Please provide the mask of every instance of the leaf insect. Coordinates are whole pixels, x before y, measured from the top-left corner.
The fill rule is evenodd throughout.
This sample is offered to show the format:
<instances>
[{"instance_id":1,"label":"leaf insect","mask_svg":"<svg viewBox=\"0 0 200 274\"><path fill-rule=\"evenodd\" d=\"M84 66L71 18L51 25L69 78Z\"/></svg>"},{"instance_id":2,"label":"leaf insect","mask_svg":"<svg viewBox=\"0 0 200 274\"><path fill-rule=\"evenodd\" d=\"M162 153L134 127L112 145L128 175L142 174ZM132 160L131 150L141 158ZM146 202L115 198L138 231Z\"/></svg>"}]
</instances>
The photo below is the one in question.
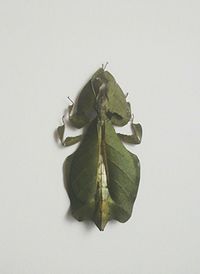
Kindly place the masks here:
<instances>
[{"instance_id":1,"label":"leaf insect","mask_svg":"<svg viewBox=\"0 0 200 274\"><path fill-rule=\"evenodd\" d=\"M74 128L85 128L84 134L77 136L64 138L65 125L59 126L57 130L60 141L63 146L69 146L74 144L80 142L78 149L65 160L64 167L64 174L67 184L66 188L70 199L72 215L79 221L88 220L93 220L99 230L103 231L108 221L114 219L122 223L127 221L131 217L133 205L137 195L140 177L140 164L137 156L128 151L125 147L122 142L137 144L141 143L142 132L142 128L140 124L134 124L130 104L126 101L126 97L112 75L103 66L97 70L81 91L77 101L69 106L69 121ZM125 126L130 120L132 135L116 134L114 126Z\"/></svg>"}]
</instances>

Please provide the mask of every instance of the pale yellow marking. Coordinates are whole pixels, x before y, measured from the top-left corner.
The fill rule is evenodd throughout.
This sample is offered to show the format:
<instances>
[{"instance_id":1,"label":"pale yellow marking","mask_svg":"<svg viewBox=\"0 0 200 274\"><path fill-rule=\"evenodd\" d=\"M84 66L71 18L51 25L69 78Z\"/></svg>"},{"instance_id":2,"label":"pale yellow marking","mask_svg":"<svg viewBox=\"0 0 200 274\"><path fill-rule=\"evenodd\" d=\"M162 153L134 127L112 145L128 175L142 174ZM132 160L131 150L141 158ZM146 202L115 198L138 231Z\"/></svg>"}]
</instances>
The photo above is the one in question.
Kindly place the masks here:
<instances>
[{"instance_id":1,"label":"pale yellow marking","mask_svg":"<svg viewBox=\"0 0 200 274\"><path fill-rule=\"evenodd\" d=\"M98 166L97 175L97 179L99 190L100 196L101 194L102 201L104 201L108 199L109 194L107 184L107 178L105 166L104 164L102 155L100 154Z\"/></svg>"}]
</instances>

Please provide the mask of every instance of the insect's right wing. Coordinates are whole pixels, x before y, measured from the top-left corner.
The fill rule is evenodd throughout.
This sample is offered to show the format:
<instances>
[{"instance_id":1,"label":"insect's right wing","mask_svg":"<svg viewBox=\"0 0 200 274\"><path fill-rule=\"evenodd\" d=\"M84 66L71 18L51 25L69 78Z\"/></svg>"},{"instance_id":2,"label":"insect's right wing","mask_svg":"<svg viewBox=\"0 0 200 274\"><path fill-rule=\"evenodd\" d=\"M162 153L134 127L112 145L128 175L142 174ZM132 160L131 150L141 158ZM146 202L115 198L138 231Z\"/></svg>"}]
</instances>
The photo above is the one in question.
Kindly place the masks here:
<instances>
[{"instance_id":1,"label":"insect's right wing","mask_svg":"<svg viewBox=\"0 0 200 274\"><path fill-rule=\"evenodd\" d=\"M108 179L108 186L109 192L112 202L110 205L110 219L115 219L121 222L127 221L130 217L132 213L132 209L136 198L139 184L140 176L140 164L137 156L129 152L121 142L114 129L110 121L105 123L105 138L104 140L105 144Z\"/></svg>"}]
</instances>

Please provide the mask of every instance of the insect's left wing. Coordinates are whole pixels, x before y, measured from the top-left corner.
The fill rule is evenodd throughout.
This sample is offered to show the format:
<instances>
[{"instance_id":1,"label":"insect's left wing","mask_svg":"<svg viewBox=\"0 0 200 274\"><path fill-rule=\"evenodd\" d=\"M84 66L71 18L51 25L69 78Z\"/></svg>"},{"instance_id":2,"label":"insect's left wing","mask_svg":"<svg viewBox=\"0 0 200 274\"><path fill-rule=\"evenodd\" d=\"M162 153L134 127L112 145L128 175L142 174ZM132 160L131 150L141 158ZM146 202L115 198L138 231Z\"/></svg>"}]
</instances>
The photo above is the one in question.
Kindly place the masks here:
<instances>
[{"instance_id":1,"label":"insect's left wing","mask_svg":"<svg viewBox=\"0 0 200 274\"><path fill-rule=\"evenodd\" d=\"M89 126L85 134L84 135L80 145L76 151L70 156L65 160L64 176L66 180L66 187L70 198L71 204L71 210L74 217L79 220L92 219L94 214L95 208L95 198L97 187L96 181L97 173L97 169L99 153L98 136L96 124L96 120L94 120Z\"/></svg>"}]
</instances>

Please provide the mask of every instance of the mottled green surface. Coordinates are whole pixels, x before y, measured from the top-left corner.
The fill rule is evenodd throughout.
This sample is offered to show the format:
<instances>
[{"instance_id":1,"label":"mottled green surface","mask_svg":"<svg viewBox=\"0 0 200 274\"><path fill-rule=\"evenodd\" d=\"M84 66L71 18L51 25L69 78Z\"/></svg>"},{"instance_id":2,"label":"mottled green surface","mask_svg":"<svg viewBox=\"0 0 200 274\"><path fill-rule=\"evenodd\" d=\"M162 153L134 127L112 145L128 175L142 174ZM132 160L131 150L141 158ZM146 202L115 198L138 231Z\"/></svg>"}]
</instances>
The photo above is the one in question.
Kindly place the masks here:
<instances>
[{"instance_id":1,"label":"mottled green surface","mask_svg":"<svg viewBox=\"0 0 200 274\"><path fill-rule=\"evenodd\" d=\"M71 210L74 217L80 221L90 219L94 221L100 230L104 230L105 226L109 220L115 219L121 222L125 222L130 218L134 202L137 194L140 176L140 165L137 156L131 153L126 149L121 140L135 144L141 143L142 129L140 124L135 124L131 121L132 135L116 134L113 125L123 126L129 122L131 118L130 104L126 101L126 97L112 75L108 72L101 68L94 74L89 82L85 85L71 111L69 119L72 125L78 128L86 126L83 136L68 137L63 141L64 126L58 127L58 134L63 145L66 146L82 141L76 151L66 159L64 166L64 175L66 183L66 187L71 201Z\"/></svg>"}]
</instances>

